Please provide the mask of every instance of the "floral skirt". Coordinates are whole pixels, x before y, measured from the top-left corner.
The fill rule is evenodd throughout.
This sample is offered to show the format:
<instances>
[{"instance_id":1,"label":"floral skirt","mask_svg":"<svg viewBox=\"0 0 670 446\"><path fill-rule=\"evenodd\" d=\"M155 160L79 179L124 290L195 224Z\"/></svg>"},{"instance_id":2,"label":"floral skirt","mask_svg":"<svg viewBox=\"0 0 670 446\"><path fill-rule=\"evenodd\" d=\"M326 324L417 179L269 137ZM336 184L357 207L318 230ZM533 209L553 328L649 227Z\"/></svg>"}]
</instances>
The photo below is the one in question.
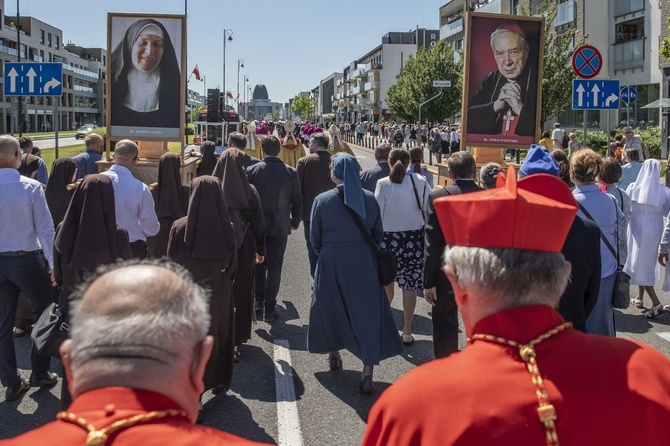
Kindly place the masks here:
<instances>
[{"instance_id":1,"label":"floral skirt","mask_svg":"<svg viewBox=\"0 0 670 446\"><path fill-rule=\"evenodd\" d=\"M396 278L396 282L401 289L423 289L424 243L424 232L422 228L418 230L395 232L385 232L380 247L383 250L391 250L395 255L397 271Z\"/></svg>"}]
</instances>

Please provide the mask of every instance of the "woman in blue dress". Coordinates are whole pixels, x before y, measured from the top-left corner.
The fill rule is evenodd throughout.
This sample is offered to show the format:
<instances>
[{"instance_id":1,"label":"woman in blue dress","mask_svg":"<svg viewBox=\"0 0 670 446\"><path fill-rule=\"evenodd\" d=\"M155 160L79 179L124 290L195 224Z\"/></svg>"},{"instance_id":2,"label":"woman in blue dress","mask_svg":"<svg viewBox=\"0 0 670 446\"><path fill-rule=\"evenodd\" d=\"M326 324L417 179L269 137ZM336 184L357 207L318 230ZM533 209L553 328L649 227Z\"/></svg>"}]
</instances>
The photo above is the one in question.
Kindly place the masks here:
<instances>
[{"instance_id":1,"label":"woman in blue dress","mask_svg":"<svg viewBox=\"0 0 670 446\"><path fill-rule=\"evenodd\" d=\"M332 370L341 369L342 363L338 350L347 349L364 363L358 390L362 393L374 393L373 368L382 360L402 353L402 348L389 302L384 289L378 278L376 259L368 243L361 233L347 207L353 210L378 245L384 235L379 207L373 194L361 187L359 172L359 164L353 156L342 153L333 158L331 177L337 186L335 190L325 192L316 197L311 212L310 239L318 257L314 280L314 290L310 313L308 336L308 350L313 353L329 353L328 361Z\"/></svg>"}]
</instances>

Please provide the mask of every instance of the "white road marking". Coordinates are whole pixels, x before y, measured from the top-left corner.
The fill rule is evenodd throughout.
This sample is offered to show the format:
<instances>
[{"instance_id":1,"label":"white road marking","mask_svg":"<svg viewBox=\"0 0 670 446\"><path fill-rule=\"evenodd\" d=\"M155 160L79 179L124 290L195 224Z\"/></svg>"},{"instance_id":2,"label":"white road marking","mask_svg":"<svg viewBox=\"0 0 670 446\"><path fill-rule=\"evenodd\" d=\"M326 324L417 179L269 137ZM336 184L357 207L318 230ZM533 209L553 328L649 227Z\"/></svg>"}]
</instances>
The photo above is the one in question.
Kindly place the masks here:
<instances>
[{"instance_id":1,"label":"white road marking","mask_svg":"<svg viewBox=\"0 0 670 446\"><path fill-rule=\"evenodd\" d=\"M300 423L294 386L292 367L288 340L282 339L275 339L273 352L274 358L278 426L278 446L299 446L303 445Z\"/></svg>"},{"instance_id":2,"label":"white road marking","mask_svg":"<svg viewBox=\"0 0 670 446\"><path fill-rule=\"evenodd\" d=\"M670 332L656 332L655 334L667 341L670 342Z\"/></svg>"}]
</instances>

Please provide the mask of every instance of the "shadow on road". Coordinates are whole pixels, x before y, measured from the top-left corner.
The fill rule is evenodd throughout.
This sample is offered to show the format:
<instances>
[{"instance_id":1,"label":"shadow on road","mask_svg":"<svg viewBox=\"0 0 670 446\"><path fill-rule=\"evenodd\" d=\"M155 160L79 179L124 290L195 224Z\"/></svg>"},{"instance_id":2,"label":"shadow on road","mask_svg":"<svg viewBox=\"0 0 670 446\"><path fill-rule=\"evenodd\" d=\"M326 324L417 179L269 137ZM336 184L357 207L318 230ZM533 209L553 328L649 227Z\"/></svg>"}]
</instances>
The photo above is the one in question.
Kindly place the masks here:
<instances>
[{"instance_id":1,"label":"shadow on road","mask_svg":"<svg viewBox=\"0 0 670 446\"><path fill-rule=\"evenodd\" d=\"M372 395L364 395L359 393L358 386L360 379L360 371L340 370L338 371L328 371L315 373L315 377L325 389L329 391L343 402L352 408L363 421L367 421L368 414L373 404L383 391L391 385L390 383L375 381L376 389Z\"/></svg>"}]
</instances>

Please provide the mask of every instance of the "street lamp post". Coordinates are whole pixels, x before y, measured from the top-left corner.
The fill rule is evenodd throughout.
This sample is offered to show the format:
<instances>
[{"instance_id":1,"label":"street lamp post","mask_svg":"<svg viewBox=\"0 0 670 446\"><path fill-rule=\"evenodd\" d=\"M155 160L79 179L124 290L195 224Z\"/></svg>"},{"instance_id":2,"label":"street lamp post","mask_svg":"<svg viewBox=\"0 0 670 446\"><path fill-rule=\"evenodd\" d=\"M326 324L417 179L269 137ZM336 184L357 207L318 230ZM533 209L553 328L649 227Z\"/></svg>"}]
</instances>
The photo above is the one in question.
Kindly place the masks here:
<instances>
[{"instance_id":1,"label":"street lamp post","mask_svg":"<svg viewBox=\"0 0 670 446\"><path fill-rule=\"evenodd\" d=\"M248 87L248 94L247 98L250 105L251 104L253 100L252 97L252 89L250 85ZM252 108L251 113L253 113L253 109Z\"/></svg>"},{"instance_id":2,"label":"street lamp post","mask_svg":"<svg viewBox=\"0 0 670 446\"><path fill-rule=\"evenodd\" d=\"M233 31L230 29L224 29L223 32L223 83L222 83L224 99L224 105L227 101L226 80L226 45L227 41L233 42L232 34L233 36Z\"/></svg>"},{"instance_id":3,"label":"street lamp post","mask_svg":"<svg viewBox=\"0 0 670 446\"><path fill-rule=\"evenodd\" d=\"M244 76L243 93L243 98L244 96L243 103L243 117L246 121L247 109L247 104L246 106L247 100L247 88L246 84L249 79L247 75Z\"/></svg>"},{"instance_id":4,"label":"street lamp post","mask_svg":"<svg viewBox=\"0 0 670 446\"><path fill-rule=\"evenodd\" d=\"M238 107L235 108L238 110L238 115L239 113L239 103L240 93L239 89L240 79L240 68L244 68L244 62L246 62L242 59L238 59L237 78L237 83L236 100Z\"/></svg>"}]
</instances>

